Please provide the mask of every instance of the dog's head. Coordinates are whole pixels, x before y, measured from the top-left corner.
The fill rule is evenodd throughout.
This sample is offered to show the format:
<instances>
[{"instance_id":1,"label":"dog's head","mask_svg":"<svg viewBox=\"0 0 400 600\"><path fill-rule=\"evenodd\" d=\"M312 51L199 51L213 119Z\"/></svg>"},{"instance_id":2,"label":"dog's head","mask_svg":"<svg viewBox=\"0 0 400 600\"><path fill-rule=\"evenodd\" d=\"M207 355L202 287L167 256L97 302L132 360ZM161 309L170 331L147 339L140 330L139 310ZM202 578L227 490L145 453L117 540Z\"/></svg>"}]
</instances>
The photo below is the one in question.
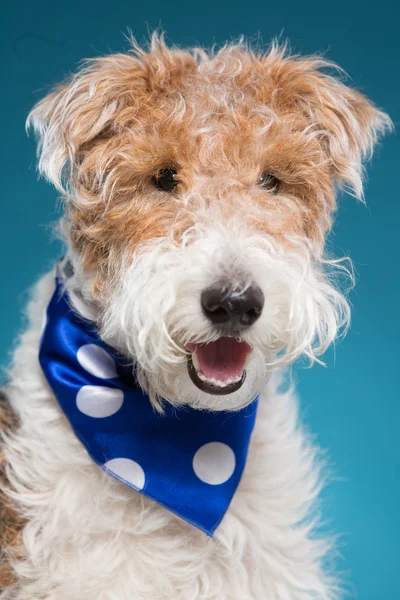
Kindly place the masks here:
<instances>
[{"instance_id":1,"label":"dog's head","mask_svg":"<svg viewBox=\"0 0 400 600\"><path fill-rule=\"evenodd\" d=\"M255 53L243 45L229 45L216 52L171 50L156 36L147 52L135 46L131 52L90 60L76 76L53 91L33 109L29 119L39 136L39 169L64 194L69 241L85 298L96 305L99 329L103 339L134 360L141 384L156 397L209 409L237 409L250 402L261 389L271 370L304 354L312 360L324 351L349 320L348 304L331 282L331 262L323 256L324 237L331 225L337 185L347 184L359 198L362 194L362 160L370 154L378 136L391 126L389 118L364 97L325 72L331 65L321 59L292 57L274 44L267 54Z\"/></svg>"}]
</instances>

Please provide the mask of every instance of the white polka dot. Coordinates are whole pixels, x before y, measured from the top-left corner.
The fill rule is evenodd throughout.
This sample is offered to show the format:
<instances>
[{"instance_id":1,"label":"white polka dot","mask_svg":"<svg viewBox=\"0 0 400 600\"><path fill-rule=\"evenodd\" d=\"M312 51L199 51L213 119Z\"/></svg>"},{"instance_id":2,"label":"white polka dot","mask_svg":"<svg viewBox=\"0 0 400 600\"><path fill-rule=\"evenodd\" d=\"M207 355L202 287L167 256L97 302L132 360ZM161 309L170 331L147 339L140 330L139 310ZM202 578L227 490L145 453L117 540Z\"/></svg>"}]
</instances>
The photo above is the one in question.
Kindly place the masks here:
<instances>
[{"instance_id":1,"label":"white polka dot","mask_svg":"<svg viewBox=\"0 0 400 600\"><path fill-rule=\"evenodd\" d=\"M78 361L83 368L90 373L95 376L102 379L111 379L117 377L116 367L113 358L102 348L95 344L87 344L80 347L77 353L77 357Z\"/></svg>"},{"instance_id":2,"label":"white polka dot","mask_svg":"<svg viewBox=\"0 0 400 600\"><path fill-rule=\"evenodd\" d=\"M114 458L105 463L104 467L122 479L128 482L138 489L143 489L145 482L145 474L141 466L136 462L130 459L124 458Z\"/></svg>"},{"instance_id":3,"label":"white polka dot","mask_svg":"<svg viewBox=\"0 0 400 600\"><path fill-rule=\"evenodd\" d=\"M108 417L118 412L123 404L124 400L123 390L101 386L96 386L86 385L79 390L76 399L76 403L79 410L88 416L96 418L101 418Z\"/></svg>"},{"instance_id":4,"label":"white polka dot","mask_svg":"<svg viewBox=\"0 0 400 600\"><path fill-rule=\"evenodd\" d=\"M195 473L200 480L211 485L218 485L227 481L232 475L235 469L236 460L233 450L226 444L218 442L210 442L200 447L193 459L193 468Z\"/></svg>"}]
</instances>

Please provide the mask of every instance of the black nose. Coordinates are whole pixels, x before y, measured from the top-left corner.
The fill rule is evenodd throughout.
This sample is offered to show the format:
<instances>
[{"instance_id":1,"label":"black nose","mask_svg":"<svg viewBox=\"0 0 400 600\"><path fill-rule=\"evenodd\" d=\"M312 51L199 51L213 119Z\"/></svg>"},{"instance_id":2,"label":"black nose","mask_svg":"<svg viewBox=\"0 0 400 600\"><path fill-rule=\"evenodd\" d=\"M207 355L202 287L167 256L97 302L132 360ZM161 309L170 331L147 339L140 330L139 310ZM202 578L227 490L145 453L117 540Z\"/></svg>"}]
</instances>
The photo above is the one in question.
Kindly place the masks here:
<instances>
[{"instance_id":1,"label":"black nose","mask_svg":"<svg viewBox=\"0 0 400 600\"><path fill-rule=\"evenodd\" d=\"M214 324L218 325L223 329L235 332L239 331L253 324L261 315L264 303L264 295L261 289L257 285L252 285L242 290L236 290L224 283L214 285L204 290L201 295L201 303L203 311L207 318Z\"/></svg>"}]
</instances>

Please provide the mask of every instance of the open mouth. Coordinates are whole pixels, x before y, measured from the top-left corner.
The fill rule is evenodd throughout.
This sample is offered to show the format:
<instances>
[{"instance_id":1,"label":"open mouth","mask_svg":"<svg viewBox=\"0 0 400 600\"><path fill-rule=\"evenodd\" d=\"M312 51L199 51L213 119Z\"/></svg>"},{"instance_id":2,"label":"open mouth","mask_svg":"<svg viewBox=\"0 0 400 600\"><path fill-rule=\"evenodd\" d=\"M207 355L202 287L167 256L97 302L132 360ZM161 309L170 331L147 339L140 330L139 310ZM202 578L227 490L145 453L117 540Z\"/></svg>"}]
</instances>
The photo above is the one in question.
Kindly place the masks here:
<instances>
[{"instance_id":1,"label":"open mouth","mask_svg":"<svg viewBox=\"0 0 400 600\"><path fill-rule=\"evenodd\" d=\"M204 392L214 395L225 395L230 394L240 389L244 382L246 376L245 367L248 356L252 353L252 348L247 342L239 341L234 338L228 337L221 337L219 340L205 344L188 344L187 349L192 353L188 360L188 373L194 385Z\"/></svg>"}]
</instances>

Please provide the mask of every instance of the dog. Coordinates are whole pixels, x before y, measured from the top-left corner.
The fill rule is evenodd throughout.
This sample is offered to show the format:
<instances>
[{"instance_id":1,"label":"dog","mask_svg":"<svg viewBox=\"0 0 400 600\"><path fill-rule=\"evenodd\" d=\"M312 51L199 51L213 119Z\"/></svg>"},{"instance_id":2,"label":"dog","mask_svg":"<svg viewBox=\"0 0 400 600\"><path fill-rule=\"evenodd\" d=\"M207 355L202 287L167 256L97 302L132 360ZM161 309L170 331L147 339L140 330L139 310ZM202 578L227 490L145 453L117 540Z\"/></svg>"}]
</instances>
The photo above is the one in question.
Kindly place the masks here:
<instances>
[{"instance_id":1,"label":"dog","mask_svg":"<svg viewBox=\"0 0 400 600\"><path fill-rule=\"evenodd\" d=\"M38 137L38 170L62 195L66 210L59 227L67 246L64 258L36 284L28 308L29 326L18 342L0 409L2 510L0 587L2 600L333 600L342 596L339 578L328 566L334 540L316 535L323 463L317 449L299 423L296 394L283 375L300 356L312 364L349 325L350 307L338 282L346 264L326 255L323 244L332 224L338 187L344 186L362 200L363 161L370 157L377 140L392 127L389 117L359 92L343 84L340 70L323 58L295 56L276 42L266 50L253 49L243 41L214 50L169 48L161 35L155 34L145 50L133 41L130 52L91 59L35 106L27 121ZM120 442L110 428L128 394L130 417L119 418L118 425L144 459L138 463L126 457L102 464L97 449L99 430L112 446ZM78 350L76 365L68 353L73 334L86 342ZM193 458L187 456L194 438L208 441ZM115 385L117 364L128 378ZM232 435L238 452L218 437ZM72 389L77 402L63 402ZM143 465L150 455L150 475Z\"/></svg>"}]
</instances>

